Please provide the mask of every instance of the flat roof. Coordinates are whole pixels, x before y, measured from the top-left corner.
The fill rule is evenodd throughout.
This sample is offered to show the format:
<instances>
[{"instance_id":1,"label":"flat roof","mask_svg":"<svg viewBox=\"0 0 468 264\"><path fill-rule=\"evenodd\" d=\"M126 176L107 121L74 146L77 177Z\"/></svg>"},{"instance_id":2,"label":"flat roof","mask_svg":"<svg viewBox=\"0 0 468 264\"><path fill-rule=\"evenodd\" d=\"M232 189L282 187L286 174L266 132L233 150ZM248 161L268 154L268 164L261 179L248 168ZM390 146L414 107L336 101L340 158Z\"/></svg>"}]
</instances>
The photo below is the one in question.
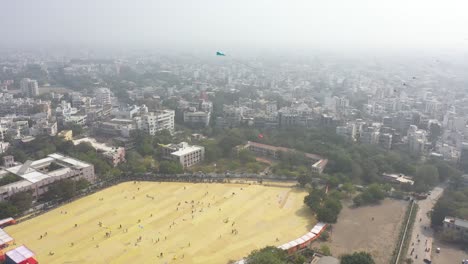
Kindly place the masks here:
<instances>
[{"instance_id":1,"label":"flat roof","mask_svg":"<svg viewBox=\"0 0 468 264\"><path fill-rule=\"evenodd\" d=\"M13 241L14 239L9 235L2 229L0 229L0 245L3 245Z\"/></svg>"},{"instance_id":2,"label":"flat roof","mask_svg":"<svg viewBox=\"0 0 468 264\"><path fill-rule=\"evenodd\" d=\"M49 176L43 173L36 171L31 172L26 174L20 175L19 176L28 181L32 183L35 183L44 180L44 179L49 178Z\"/></svg>"},{"instance_id":3,"label":"flat roof","mask_svg":"<svg viewBox=\"0 0 468 264\"><path fill-rule=\"evenodd\" d=\"M188 154L192 152L197 151L202 149L202 147L198 146L191 146L179 150L175 152L171 153L171 155L180 156L182 156Z\"/></svg>"},{"instance_id":4,"label":"flat roof","mask_svg":"<svg viewBox=\"0 0 468 264\"><path fill-rule=\"evenodd\" d=\"M90 164L80 161L79 160L56 153L53 154L51 154L47 156L53 158L56 160L62 161L69 164L69 165L76 166L81 168L85 168L90 166Z\"/></svg>"}]
</instances>

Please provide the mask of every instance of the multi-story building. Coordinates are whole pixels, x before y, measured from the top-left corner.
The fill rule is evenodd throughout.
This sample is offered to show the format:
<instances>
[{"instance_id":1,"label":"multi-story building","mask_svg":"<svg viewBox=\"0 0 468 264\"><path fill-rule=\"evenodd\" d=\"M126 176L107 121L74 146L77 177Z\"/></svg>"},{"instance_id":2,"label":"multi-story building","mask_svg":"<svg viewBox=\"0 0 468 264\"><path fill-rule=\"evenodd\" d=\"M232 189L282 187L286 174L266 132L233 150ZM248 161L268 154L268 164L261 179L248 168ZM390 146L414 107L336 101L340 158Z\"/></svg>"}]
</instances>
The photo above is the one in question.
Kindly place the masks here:
<instances>
[{"instance_id":1,"label":"multi-story building","mask_svg":"<svg viewBox=\"0 0 468 264\"><path fill-rule=\"evenodd\" d=\"M241 107L237 107L228 105L224 105L226 106L223 106L223 116L224 126L232 126L234 127L239 125L242 119L242 114L243 109Z\"/></svg>"},{"instance_id":2,"label":"multi-story building","mask_svg":"<svg viewBox=\"0 0 468 264\"><path fill-rule=\"evenodd\" d=\"M382 176L383 179L388 182L392 183L403 184L414 185L414 181L411 177L403 175L404 174L393 174L383 173Z\"/></svg>"},{"instance_id":3,"label":"multi-story building","mask_svg":"<svg viewBox=\"0 0 468 264\"><path fill-rule=\"evenodd\" d=\"M373 127L365 127L367 128L363 128L360 133L359 142L363 144L378 144L379 142L379 133L377 128Z\"/></svg>"},{"instance_id":4,"label":"multi-story building","mask_svg":"<svg viewBox=\"0 0 468 264\"><path fill-rule=\"evenodd\" d=\"M9 159L4 159L4 166L0 171L1 176L9 174L14 174L20 179L17 181L0 187L0 201L7 199L12 195L19 192L27 191L31 191L35 199L47 191L49 185L59 180L66 179L78 180L83 178L93 183L96 179L93 165L61 154L56 153L48 155L46 158L34 161L27 161L23 164L18 165Z\"/></svg>"},{"instance_id":5,"label":"multi-story building","mask_svg":"<svg viewBox=\"0 0 468 264\"><path fill-rule=\"evenodd\" d=\"M211 118L211 114L210 112L196 111L192 110L194 111L188 111L184 112L184 123L194 127L205 127L209 126L210 118Z\"/></svg>"},{"instance_id":6,"label":"multi-story building","mask_svg":"<svg viewBox=\"0 0 468 264\"><path fill-rule=\"evenodd\" d=\"M393 135L389 133L380 133L379 135L379 139L378 144L383 148L387 149L391 149L392 145L392 141Z\"/></svg>"},{"instance_id":7,"label":"multi-story building","mask_svg":"<svg viewBox=\"0 0 468 264\"><path fill-rule=\"evenodd\" d=\"M37 122L30 127L29 130L29 135L32 136L44 135L55 136L57 133L57 122L48 122L50 121L44 119L39 122Z\"/></svg>"},{"instance_id":8,"label":"multi-story building","mask_svg":"<svg viewBox=\"0 0 468 264\"><path fill-rule=\"evenodd\" d=\"M337 126L336 129L336 134L344 137L352 141L355 141L356 139L356 125L353 123L348 123L344 126Z\"/></svg>"},{"instance_id":9,"label":"multi-story building","mask_svg":"<svg viewBox=\"0 0 468 264\"><path fill-rule=\"evenodd\" d=\"M156 112L150 112L141 116L136 119L137 129L142 130L151 135L155 135L158 131L167 130L172 133L174 130L174 122L175 112L172 110L161 110Z\"/></svg>"},{"instance_id":10,"label":"multi-story building","mask_svg":"<svg viewBox=\"0 0 468 264\"><path fill-rule=\"evenodd\" d=\"M246 149L250 151L256 155L271 157L275 159L280 159L281 152L286 153L291 152L295 152L296 150L288 148L282 147L273 146L250 141L245 145L236 148L241 149ZM312 162L311 167L312 172L317 173L322 173L326 166L328 162L328 160L318 155L309 153L304 153L305 158L309 159Z\"/></svg>"},{"instance_id":11,"label":"multi-story building","mask_svg":"<svg viewBox=\"0 0 468 264\"><path fill-rule=\"evenodd\" d=\"M110 105L112 103L111 100L111 93L109 89L110 88L97 88L95 92L96 100L96 104L102 106Z\"/></svg>"},{"instance_id":12,"label":"multi-story building","mask_svg":"<svg viewBox=\"0 0 468 264\"><path fill-rule=\"evenodd\" d=\"M462 142L460 152L460 156L459 163L461 166L461 167L465 169L468 168L468 142Z\"/></svg>"},{"instance_id":13,"label":"multi-story building","mask_svg":"<svg viewBox=\"0 0 468 264\"><path fill-rule=\"evenodd\" d=\"M407 135L408 141L409 149L411 153L418 155L420 155L424 153L425 148L427 141L427 132L424 130L419 129L414 125L410 125L409 129L408 130L408 137Z\"/></svg>"},{"instance_id":14,"label":"multi-story building","mask_svg":"<svg viewBox=\"0 0 468 264\"><path fill-rule=\"evenodd\" d=\"M443 222L443 227L445 231L452 231L457 236L456 238L461 240L464 241L468 241L468 221L466 220L448 216L446 216Z\"/></svg>"},{"instance_id":15,"label":"multi-story building","mask_svg":"<svg viewBox=\"0 0 468 264\"><path fill-rule=\"evenodd\" d=\"M126 161L125 156L125 148L123 147L118 147L108 146L107 144L98 142L93 138L82 138L77 140L73 140L73 145L77 145L81 143L87 143L89 144L105 158L111 163L114 167L121 163L123 163Z\"/></svg>"},{"instance_id":16,"label":"multi-story building","mask_svg":"<svg viewBox=\"0 0 468 264\"><path fill-rule=\"evenodd\" d=\"M21 92L28 97L34 97L39 95L38 81L27 78L23 78L20 82L20 84Z\"/></svg>"},{"instance_id":17,"label":"multi-story building","mask_svg":"<svg viewBox=\"0 0 468 264\"><path fill-rule=\"evenodd\" d=\"M204 160L204 153L205 149L201 146L192 145L191 147L187 142L182 142L178 144L161 145L163 150L163 157L170 160L175 160L179 162L185 168L186 168L201 162Z\"/></svg>"},{"instance_id":18,"label":"multi-story building","mask_svg":"<svg viewBox=\"0 0 468 264\"><path fill-rule=\"evenodd\" d=\"M0 116L12 115L21 116L29 116L38 113L46 113L47 117L51 114L50 101L44 101L39 99L25 98L14 98L10 96L5 95L0 97Z\"/></svg>"},{"instance_id":19,"label":"multi-story building","mask_svg":"<svg viewBox=\"0 0 468 264\"><path fill-rule=\"evenodd\" d=\"M213 110L213 106L212 102L204 100L202 100L199 105L199 107L200 111L207 112L212 112Z\"/></svg>"}]
</instances>

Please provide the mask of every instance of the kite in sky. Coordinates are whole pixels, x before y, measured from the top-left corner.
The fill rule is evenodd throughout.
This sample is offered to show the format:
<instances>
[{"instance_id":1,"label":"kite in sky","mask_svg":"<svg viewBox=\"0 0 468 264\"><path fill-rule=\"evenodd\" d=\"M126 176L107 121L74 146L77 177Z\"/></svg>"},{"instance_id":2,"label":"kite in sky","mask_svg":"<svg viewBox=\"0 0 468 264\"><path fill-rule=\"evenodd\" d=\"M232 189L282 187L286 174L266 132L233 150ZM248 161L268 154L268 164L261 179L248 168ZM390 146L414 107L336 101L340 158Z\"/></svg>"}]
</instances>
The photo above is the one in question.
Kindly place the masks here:
<instances>
[{"instance_id":1,"label":"kite in sky","mask_svg":"<svg viewBox=\"0 0 468 264\"><path fill-rule=\"evenodd\" d=\"M226 56L225 53L218 51L216 53L217 56Z\"/></svg>"}]
</instances>

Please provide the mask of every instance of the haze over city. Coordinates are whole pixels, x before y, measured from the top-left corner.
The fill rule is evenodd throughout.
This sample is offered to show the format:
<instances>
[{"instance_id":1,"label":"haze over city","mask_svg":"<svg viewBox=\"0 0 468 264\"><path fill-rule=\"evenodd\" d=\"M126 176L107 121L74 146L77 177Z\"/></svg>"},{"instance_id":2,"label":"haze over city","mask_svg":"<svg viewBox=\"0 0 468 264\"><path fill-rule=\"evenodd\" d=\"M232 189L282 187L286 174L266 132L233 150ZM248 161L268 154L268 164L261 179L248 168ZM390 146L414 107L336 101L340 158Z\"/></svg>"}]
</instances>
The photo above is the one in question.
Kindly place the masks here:
<instances>
[{"instance_id":1,"label":"haze over city","mask_svg":"<svg viewBox=\"0 0 468 264\"><path fill-rule=\"evenodd\" d=\"M10 47L25 47L55 45L83 46L91 48L99 47L172 49L206 51L219 49L240 52L246 50L255 51L311 51L319 49L338 51L371 51L458 50L466 52L468 48L468 17L466 13L468 2L460 0L371 1L367 0L343 1L339 0L321 1L257 1L246 0L230 1L203 0L197 1L139 0L135 1L115 0L95 1L91 0L73 1L47 0L43 1L20 0L1 2L3 13L0 19L0 34L6 38L0 45Z\"/></svg>"}]
</instances>

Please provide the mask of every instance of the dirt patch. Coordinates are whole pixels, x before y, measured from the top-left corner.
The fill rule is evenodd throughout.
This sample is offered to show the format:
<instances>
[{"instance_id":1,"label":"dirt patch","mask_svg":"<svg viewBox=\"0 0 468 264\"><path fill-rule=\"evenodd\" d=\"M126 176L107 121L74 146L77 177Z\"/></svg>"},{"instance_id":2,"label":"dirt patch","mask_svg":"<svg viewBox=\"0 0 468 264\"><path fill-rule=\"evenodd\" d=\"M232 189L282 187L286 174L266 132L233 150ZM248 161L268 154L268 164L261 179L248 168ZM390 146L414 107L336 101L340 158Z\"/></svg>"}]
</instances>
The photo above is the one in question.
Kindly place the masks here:
<instances>
[{"instance_id":1,"label":"dirt patch","mask_svg":"<svg viewBox=\"0 0 468 264\"><path fill-rule=\"evenodd\" d=\"M457 263L461 263L462 260L467 259L468 259L468 252L464 251L461 246L462 245L449 244L434 240L433 246L432 263L434 264ZM440 253L435 253L435 251L436 247L441 249Z\"/></svg>"},{"instance_id":2,"label":"dirt patch","mask_svg":"<svg viewBox=\"0 0 468 264\"><path fill-rule=\"evenodd\" d=\"M339 216L338 223L333 225L330 234L330 240L326 243L330 248L333 255L337 257L343 254L347 254L357 251L365 251L371 253L377 264L388 264L391 258L400 229L407 207L407 202L387 199L379 205L356 208L344 207ZM316 244L318 249L321 244Z\"/></svg>"}]
</instances>

